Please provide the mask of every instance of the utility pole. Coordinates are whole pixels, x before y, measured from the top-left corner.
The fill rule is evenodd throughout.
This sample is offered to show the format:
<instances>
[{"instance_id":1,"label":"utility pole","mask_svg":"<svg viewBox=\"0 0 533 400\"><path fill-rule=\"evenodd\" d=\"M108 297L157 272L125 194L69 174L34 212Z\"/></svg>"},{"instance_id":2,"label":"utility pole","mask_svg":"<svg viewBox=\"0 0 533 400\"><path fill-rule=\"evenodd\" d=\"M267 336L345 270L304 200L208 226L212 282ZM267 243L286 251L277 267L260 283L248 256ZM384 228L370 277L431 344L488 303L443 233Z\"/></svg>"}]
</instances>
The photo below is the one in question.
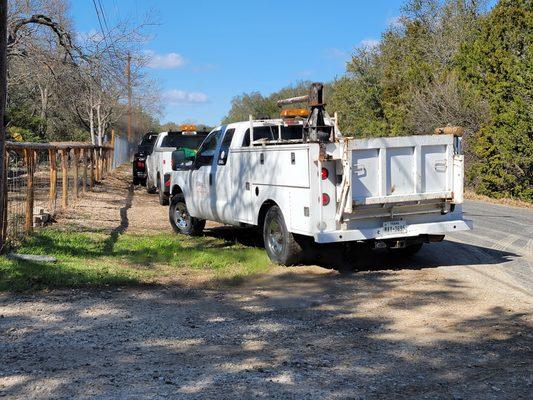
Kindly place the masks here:
<instances>
[{"instance_id":1,"label":"utility pole","mask_svg":"<svg viewBox=\"0 0 533 400\"><path fill-rule=\"evenodd\" d=\"M127 64L126 71L127 79L128 101L128 115L127 134L128 140L131 141L132 137L132 97L131 74L131 55L132 54L128 53L127 60Z\"/></svg>"},{"instance_id":2,"label":"utility pole","mask_svg":"<svg viewBox=\"0 0 533 400\"><path fill-rule=\"evenodd\" d=\"M0 0L0 250L4 250L7 216L7 182L5 145L6 129L5 123L7 94L7 6L7 0Z\"/></svg>"}]
</instances>

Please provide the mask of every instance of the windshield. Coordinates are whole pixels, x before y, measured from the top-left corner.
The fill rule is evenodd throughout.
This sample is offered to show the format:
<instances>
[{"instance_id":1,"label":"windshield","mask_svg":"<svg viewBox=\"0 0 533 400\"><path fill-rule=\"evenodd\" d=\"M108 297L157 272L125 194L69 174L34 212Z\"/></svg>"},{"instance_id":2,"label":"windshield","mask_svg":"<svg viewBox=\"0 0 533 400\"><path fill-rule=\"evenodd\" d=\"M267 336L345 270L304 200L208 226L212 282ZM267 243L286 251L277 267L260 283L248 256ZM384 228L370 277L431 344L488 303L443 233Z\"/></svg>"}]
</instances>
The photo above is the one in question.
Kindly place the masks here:
<instances>
[{"instance_id":1,"label":"windshield","mask_svg":"<svg viewBox=\"0 0 533 400\"><path fill-rule=\"evenodd\" d=\"M176 148L185 147L194 149L198 148L207 135L205 134L184 135L180 132L169 132L167 136L163 138L161 143L161 147L169 147Z\"/></svg>"},{"instance_id":2,"label":"windshield","mask_svg":"<svg viewBox=\"0 0 533 400\"><path fill-rule=\"evenodd\" d=\"M145 134L138 146L138 153L152 154L151 153L154 145L157 138L157 134L151 133Z\"/></svg>"},{"instance_id":3,"label":"windshield","mask_svg":"<svg viewBox=\"0 0 533 400\"><path fill-rule=\"evenodd\" d=\"M157 137L157 134L148 134L144 136L139 144L141 146L153 145Z\"/></svg>"}]
</instances>

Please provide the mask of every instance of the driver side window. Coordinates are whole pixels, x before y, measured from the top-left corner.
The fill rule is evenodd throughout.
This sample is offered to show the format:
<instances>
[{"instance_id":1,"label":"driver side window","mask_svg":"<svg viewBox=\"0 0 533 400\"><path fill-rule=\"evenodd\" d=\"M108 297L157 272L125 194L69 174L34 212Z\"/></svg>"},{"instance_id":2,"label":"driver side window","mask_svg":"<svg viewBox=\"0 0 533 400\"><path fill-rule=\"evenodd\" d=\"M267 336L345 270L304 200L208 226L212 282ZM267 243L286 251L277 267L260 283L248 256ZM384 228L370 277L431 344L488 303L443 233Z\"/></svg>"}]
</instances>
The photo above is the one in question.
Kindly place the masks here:
<instances>
[{"instance_id":1,"label":"driver side window","mask_svg":"<svg viewBox=\"0 0 533 400\"><path fill-rule=\"evenodd\" d=\"M219 140L222 132L218 130L211 133L205 140L198 151L196 158L196 166L198 167L210 165L212 164L213 158L216 151L217 144Z\"/></svg>"}]
</instances>

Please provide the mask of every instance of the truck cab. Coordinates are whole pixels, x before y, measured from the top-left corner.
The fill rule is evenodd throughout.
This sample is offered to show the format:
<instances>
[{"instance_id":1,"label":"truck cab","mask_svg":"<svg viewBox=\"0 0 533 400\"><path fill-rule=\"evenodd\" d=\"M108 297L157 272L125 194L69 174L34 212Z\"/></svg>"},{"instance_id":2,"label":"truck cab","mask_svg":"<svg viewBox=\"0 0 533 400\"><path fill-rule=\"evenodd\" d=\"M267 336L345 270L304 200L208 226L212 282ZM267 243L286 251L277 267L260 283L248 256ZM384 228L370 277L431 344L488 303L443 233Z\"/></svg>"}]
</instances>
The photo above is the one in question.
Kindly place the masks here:
<instances>
[{"instance_id":1,"label":"truck cab","mask_svg":"<svg viewBox=\"0 0 533 400\"><path fill-rule=\"evenodd\" d=\"M151 154L146 157L146 186L148 193L153 193L158 192L160 204L164 205L168 205L168 199L170 182L169 178L171 170L170 160L172 151L182 148L190 149L194 152L207 136L207 132L197 131L195 125L181 125L178 131L174 131L162 132L157 135Z\"/></svg>"}]
</instances>

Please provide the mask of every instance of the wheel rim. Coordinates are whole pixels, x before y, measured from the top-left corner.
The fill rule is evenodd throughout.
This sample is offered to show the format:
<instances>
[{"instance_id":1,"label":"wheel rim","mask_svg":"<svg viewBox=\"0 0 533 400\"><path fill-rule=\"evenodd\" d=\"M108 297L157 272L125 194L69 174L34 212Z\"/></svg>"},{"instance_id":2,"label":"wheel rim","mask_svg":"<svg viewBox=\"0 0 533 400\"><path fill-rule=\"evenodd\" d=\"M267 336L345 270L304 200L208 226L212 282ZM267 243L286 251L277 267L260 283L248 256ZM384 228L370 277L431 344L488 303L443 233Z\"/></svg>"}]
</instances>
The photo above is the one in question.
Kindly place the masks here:
<instances>
[{"instance_id":1,"label":"wheel rim","mask_svg":"<svg viewBox=\"0 0 533 400\"><path fill-rule=\"evenodd\" d=\"M182 203L181 203L176 206L175 216L175 220L176 226L180 229L185 229L190 226L191 218L187 210L186 206Z\"/></svg>"},{"instance_id":2,"label":"wheel rim","mask_svg":"<svg viewBox=\"0 0 533 400\"><path fill-rule=\"evenodd\" d=\"M284 245L284 237L283 232L280 221L276 217L269 222L267 229L268 239L268 245L271 251L278 255L282 253Z\"/></svg>"}]
</instances>

